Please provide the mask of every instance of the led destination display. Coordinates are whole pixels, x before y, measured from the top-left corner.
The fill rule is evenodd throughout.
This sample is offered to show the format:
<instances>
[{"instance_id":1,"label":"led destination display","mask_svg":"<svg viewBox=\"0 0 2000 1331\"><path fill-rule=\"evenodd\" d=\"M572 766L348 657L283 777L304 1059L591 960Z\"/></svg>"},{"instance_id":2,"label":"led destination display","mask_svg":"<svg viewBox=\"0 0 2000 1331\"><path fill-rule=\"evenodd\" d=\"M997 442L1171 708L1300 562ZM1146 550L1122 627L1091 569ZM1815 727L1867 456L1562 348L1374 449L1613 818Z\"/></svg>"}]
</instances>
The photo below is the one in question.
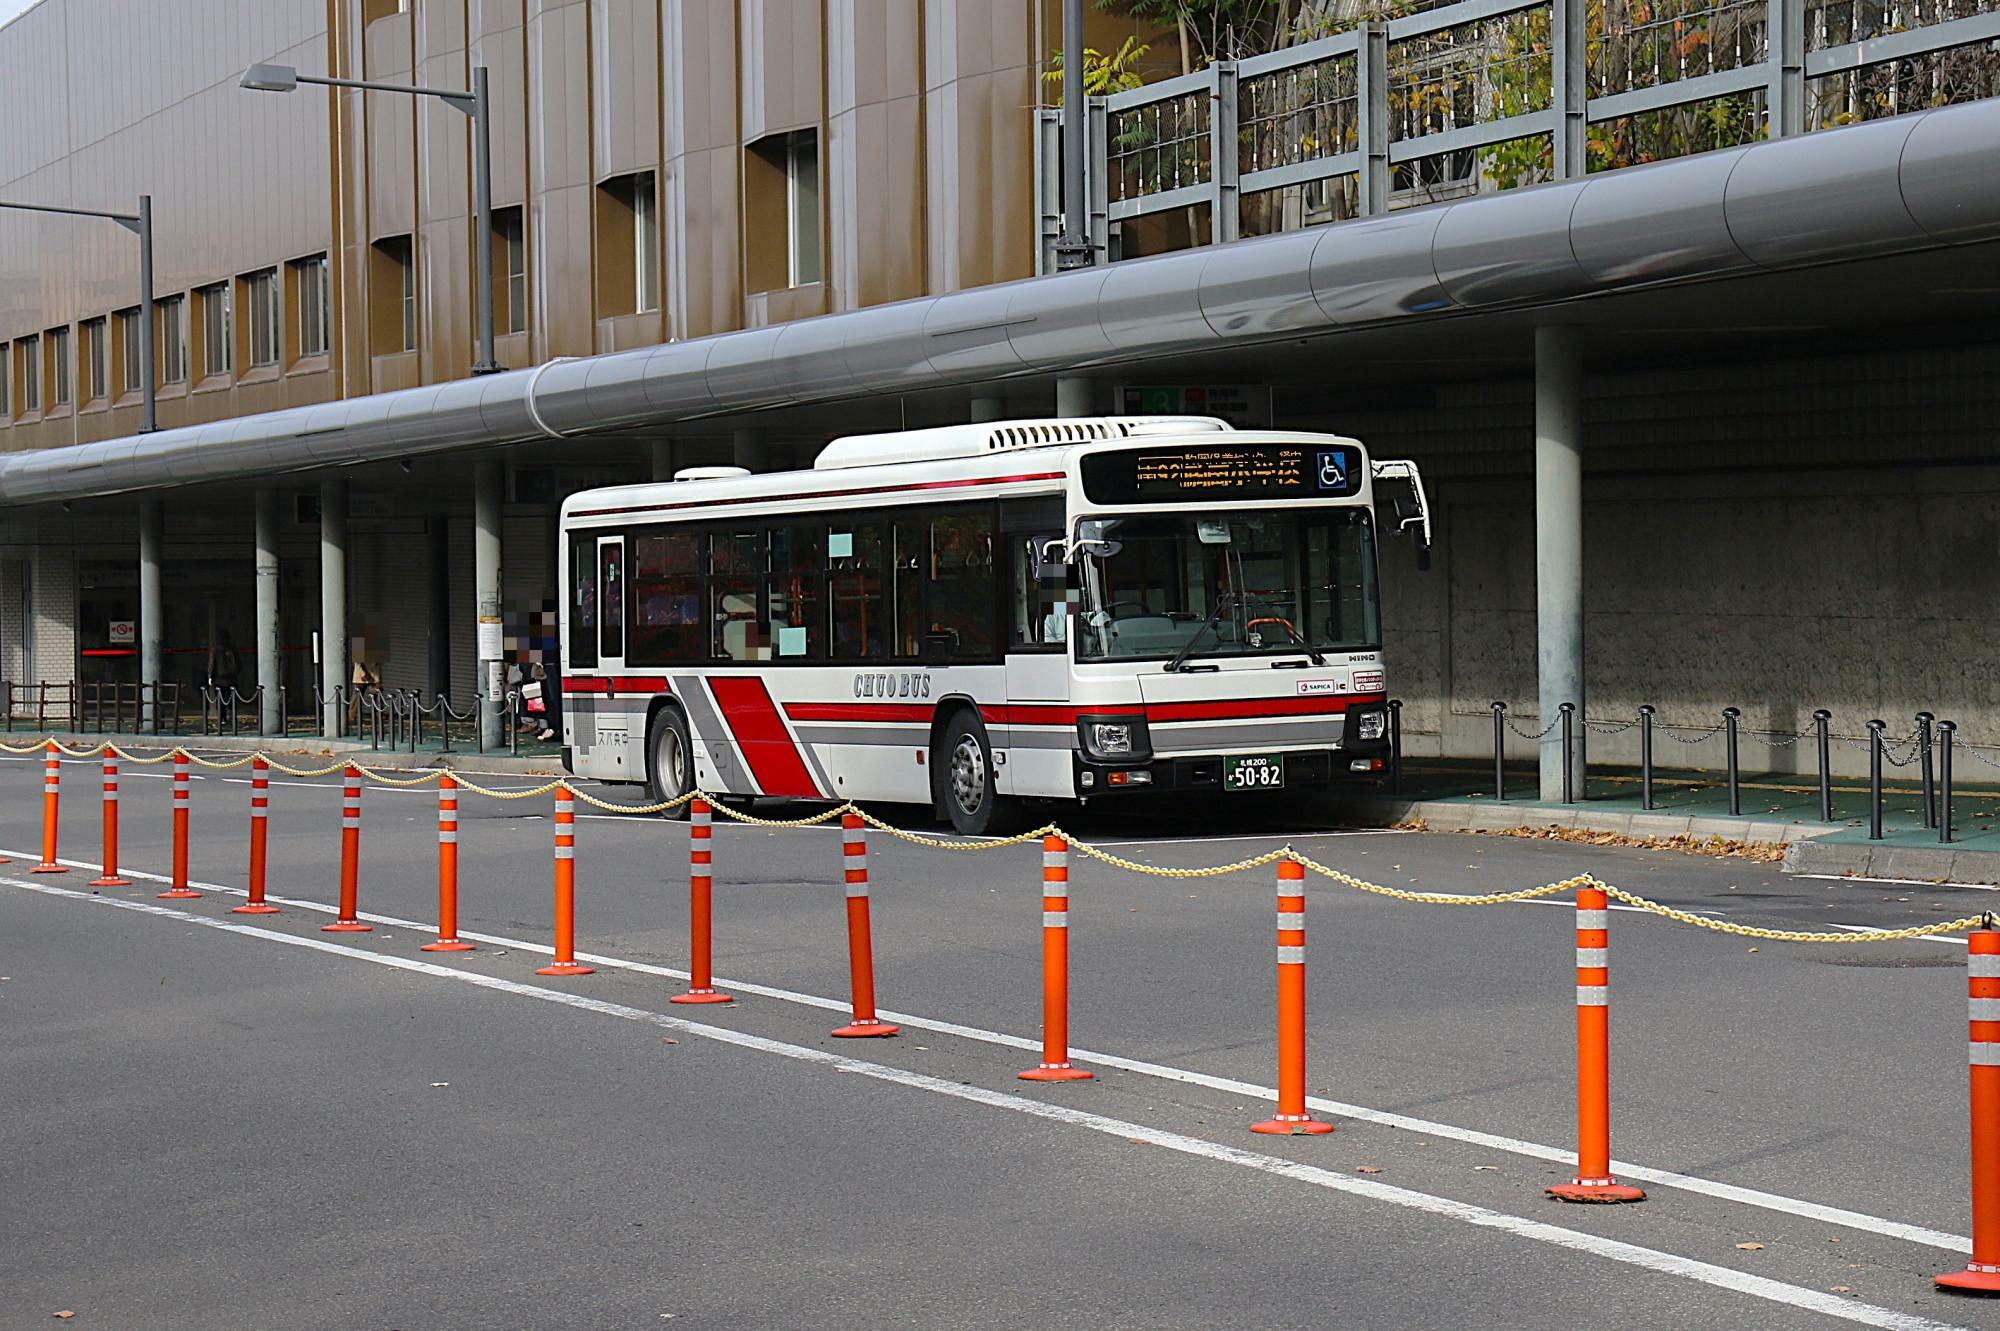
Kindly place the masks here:
<instances>
[{"instance_id":1,"label":"led destination display","mask_svg":"<svg viewBox=\"0 0 2000 1331\"><path fill-rule=\"evenodd\" d=\"M1361 450L1351 446L1304 444L1207 444L1151 450L1125 450L1095 454L1082 459L1082 479L1089 500L1101 504L1194 502L1208 500L1301 499L1353 496L1360 488Z\"/></svg>"}]
</instances>

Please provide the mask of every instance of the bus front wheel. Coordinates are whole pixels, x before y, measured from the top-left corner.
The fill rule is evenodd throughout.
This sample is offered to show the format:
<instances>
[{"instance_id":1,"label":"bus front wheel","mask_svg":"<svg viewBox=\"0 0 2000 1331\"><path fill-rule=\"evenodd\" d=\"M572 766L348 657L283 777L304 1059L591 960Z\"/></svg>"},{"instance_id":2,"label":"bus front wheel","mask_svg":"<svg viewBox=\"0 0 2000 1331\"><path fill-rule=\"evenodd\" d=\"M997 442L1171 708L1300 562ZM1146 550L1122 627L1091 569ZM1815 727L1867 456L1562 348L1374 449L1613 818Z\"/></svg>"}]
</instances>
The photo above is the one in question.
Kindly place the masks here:
<instances>
[{"instance_id":1,"label":"bus front wheel","mask_svg":"<svg viewBox=\"0 0 2000 1331\"><path fill-rule=\"evenodd\" d=\"M942 745L933 758L941 787L942 803L956 832L969 836L1006 835L1023 825L1024 809L1019 799L999 794L995 787L997 773L992 747L983 723L969 710L960 710L946 728Z\"/></svg>"},{"instance_id":2,"label":"bus front wheel","mask_svg":"<svg viewBox=\"0 0 2000 1331\"><path fill-rule=\"evenodd\" d=\"M661 709L655 717L649 740L647 772L649 794L653 802L664 802L682 797L695 788L692 748L686 720L676 708L669 706ZM686 820L690 813L690 803L684 802L662 815L672 820Z\"/></svg>"}]
</instances>

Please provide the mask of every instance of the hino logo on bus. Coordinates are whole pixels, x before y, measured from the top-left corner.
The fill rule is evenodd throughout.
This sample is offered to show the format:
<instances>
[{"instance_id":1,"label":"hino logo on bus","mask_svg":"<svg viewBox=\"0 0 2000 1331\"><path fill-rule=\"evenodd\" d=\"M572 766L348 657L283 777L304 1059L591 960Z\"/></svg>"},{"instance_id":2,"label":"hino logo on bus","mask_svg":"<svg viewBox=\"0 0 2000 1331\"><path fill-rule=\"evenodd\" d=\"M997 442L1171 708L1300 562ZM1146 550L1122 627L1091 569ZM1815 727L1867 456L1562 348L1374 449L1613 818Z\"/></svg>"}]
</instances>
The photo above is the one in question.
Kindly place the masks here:
<instances>
[{"instance_id":1,"label":"hino logo on bus","mask_svg":"<svg viewBox=\"0 0 2000 1331\"><path fill-rule=\"evenodd\" d=\"M858 674L854 678L854 696L858 698L871 697L928 699L931 695L931 677L925 672L879 672Z\"/></svg>"}]
</instances>

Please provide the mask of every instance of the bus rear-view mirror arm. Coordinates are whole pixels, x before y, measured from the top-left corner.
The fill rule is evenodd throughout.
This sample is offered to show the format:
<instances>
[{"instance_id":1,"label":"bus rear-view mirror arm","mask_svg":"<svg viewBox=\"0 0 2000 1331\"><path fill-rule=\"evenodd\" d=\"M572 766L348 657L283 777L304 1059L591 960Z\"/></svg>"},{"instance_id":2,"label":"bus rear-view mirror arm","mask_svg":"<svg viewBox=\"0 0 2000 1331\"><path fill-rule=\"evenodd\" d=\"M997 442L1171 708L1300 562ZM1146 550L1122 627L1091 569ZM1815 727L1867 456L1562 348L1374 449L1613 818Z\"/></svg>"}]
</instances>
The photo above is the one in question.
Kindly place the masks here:
<instances>
[{"instance_id":1,"label":"bus rear-view mirror arm","mask_svg":"<svg viewBox=\"0 0 2000 1331\"><path fill-rule=\"evenodd\" d=\"M1411 461L1378 459L1371 461L1371 473L1374 481L1399 480L1409 483L1412 495L1410 502L1399 499L1392 504L1396 522L1393 530L1398 536L1413 534L1417 541L1417 564L1419 569L1427 571L1431 566L1432 544L1432 524L1427 495L1418 465Z\"/></svg>"}]
</instances>

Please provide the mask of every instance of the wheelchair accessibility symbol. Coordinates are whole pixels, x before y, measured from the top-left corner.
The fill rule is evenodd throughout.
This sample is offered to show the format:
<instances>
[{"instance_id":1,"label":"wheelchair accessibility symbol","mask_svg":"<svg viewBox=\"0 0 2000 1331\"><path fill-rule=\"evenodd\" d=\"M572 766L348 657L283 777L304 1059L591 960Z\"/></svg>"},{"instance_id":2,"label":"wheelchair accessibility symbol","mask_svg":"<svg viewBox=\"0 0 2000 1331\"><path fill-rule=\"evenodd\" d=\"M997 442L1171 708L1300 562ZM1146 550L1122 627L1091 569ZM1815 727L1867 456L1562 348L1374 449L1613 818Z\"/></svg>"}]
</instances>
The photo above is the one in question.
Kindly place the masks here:
<instances>
[{"instance_id":1,"label":"wheelchair accessibility symbol","mask_svg":"<svg viewBox=\"0 0 2000 1331\"><path fill-rule=\"evenodd\" d=\"M1346 488L1346 480L1342 456L1338 451L1320 451L1317 460L1318 479L1320 488L1327 490L1338 490Z\"/></svg>"}]
</instances>

